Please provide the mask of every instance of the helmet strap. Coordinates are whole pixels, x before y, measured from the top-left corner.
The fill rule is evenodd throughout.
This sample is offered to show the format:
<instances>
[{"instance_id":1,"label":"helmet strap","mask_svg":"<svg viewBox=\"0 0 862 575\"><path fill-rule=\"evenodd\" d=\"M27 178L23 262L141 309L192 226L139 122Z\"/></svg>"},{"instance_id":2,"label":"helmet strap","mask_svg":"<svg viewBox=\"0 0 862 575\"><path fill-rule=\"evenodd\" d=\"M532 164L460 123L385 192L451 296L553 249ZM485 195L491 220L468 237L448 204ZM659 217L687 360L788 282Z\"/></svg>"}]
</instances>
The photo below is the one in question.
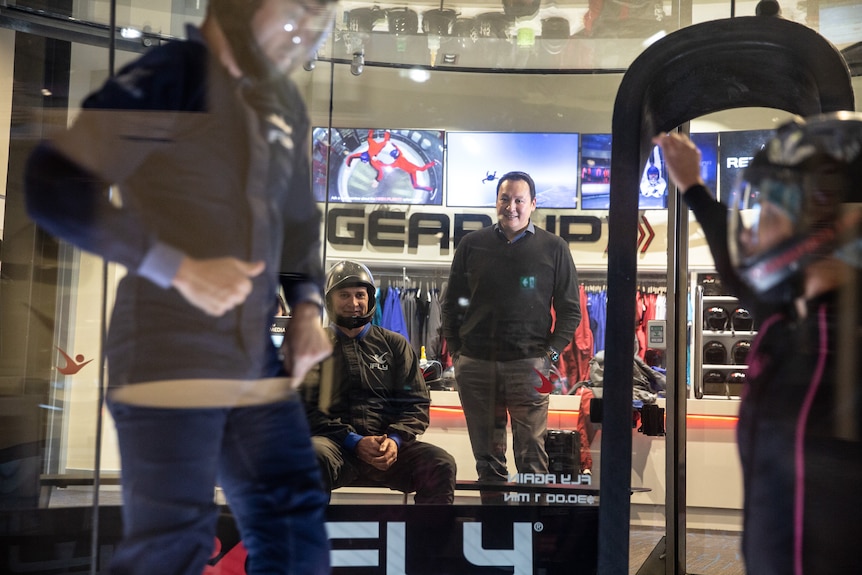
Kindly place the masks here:
<instances>
[{"instance_id":1,"label":"helmet strap","mask_svg":"<svg viewBox=\"0 0 862 575\"><path fill-rule=\"evenodd\" d=\"M348 317L344 316L336 316L334 322L338 326L348 329L355 329L365 325L371 321L371 317L369 315L361 317L353 316Z\"/></svg>"}]
</instances>

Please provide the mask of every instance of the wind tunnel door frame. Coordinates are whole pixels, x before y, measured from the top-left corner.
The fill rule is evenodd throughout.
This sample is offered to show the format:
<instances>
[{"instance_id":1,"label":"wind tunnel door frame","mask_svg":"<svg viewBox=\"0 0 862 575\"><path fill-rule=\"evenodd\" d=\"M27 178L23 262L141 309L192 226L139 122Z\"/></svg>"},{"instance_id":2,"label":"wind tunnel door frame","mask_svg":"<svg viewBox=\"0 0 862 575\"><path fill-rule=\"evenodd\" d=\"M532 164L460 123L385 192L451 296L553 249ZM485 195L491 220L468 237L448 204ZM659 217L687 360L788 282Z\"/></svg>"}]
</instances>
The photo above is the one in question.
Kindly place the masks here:
<instances>
[{"instance_id":1,"label":"wind tunnel door frame","mask_svg":"<svg viewBox=\"0 0 862 575\"><path fill-rule=\"evenodd\" d=\"M673 130L700 116L725 110L748 107L774 108L805 116L825 112L854 109L854 97L849 69L839 50L811 28L773 16L752 16L705 22L680 29L651 45L633 62L620 83L613 113L608 256L608 302L605 381L620 383L604 386L604 403L599 520L599 572L607 575L628 574L632 445L631 415L632 383L631 342L634 336L634 310L637 270L638 196L640 169L652 149L651 138L657 133ZM668 243L669 290L668 321L670 328L668 381L671 392L667 399L667 449L666 512L667 521L665 573L685 573L685 472L685 385L672 385L685 377L685 317L675 310L687 310L687 251L681 244L682 231L687 231L688 217L672 194L669 215L675 220Z\"/></svg>"}]
</instances>

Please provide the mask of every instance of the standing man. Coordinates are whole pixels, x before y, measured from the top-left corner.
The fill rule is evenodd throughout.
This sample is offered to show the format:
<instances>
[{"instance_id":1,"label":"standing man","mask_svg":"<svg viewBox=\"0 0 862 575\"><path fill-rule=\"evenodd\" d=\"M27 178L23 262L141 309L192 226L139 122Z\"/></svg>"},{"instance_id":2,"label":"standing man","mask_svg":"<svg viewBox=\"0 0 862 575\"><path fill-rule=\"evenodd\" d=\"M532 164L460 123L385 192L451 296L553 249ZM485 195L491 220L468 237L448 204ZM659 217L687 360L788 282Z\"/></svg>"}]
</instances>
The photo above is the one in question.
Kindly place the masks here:
<instances>
[{"instance_id":1,"label":"standing man","mask_svg":"<svg viewBox=\"0 0 862 575\"><path fill-rule=\"evenodd\" d=\"M702 227L722 282L754 313L759 329L746 360L749 366L739 414L737 437L743 475L744 497L742 550L748 574L780 574L861 573L862 563L856 531L862 504L862 385L859 362L862 349L862 143L862 114L840 112L803 119L796 117L779 127L762 149L756 152L727 203L716 201L700 177L700 151L682 134L659 134L653 141L663 149L669 174Z\"/></svg>"},{"instance_id":2,"label":"standing man","mask_svg":"<svg viewBox=\"0 0 862 575\"><path fill-rule=\"evenodd\" d=\"M402 335L370 323L376 309L375 284L370 271L359 262L343 261L334 265L328 274L326 285L326 308L331 324L334 347L334 354L321 368L310 373L304 388L314 447L323 472L324 483L329 490L360 482L377 484L405 492L415 492L415 502L419 504L453 504L456 478L456 462L450 454L437 446L417 440L429 425L430 396L412 346ZM332 382L332 389L322 388L319 373L334 372L323 382Z\"/></svg>"},{"instance_id":3,"label":"standing man","mask_svg":"<svg viewBox=\"0 0 862 575\"><path fill-rule=\"evenodd\" d=\"M550 387L548 378L551 365L572 339L581 317L576 270L568 245L561 238L535 226L530 218L536 207L536 190L532 178L524 172L509 172L498 180L496 205L498 220L497 224L466 235L456 250L443 303L443 333L454 361L456 378L480 483L507 482L506 435L507 417L511 419L515 464L519 473L548 473L548 457L544 447ZM483 493L484 502L499 499L503 494Z\"/></svg>"},{"instance_id":4,"label":"standing man","mask_svg":"<svg viewBox=\"0 0 862 575\"><path fill-rule=\"evenodd\" d=\"M109 564L111 574L200 574L213 552L218 510L213 496L216 483L223 488L248 552L247 573L329 574L329 549L324 523L326 496L322 489L303 406L293 388L312 366L330 354L332 348L320 322L322 273L319 251L320 217L310 189L306 109L288 73L312 55L332 23L335 4L293 0L211 0L201 29L189 28L190 38L152 49L87 98L73 126L54 140L40 144L30 159L26 175L28 211L38 224L52 234L125 267L128 272L118 286L106 349L109 372L108 406L116 424L121 458L124 536ZM280 280L293 314L279 355L269 335Z\"/></svg>"}]
</instances>

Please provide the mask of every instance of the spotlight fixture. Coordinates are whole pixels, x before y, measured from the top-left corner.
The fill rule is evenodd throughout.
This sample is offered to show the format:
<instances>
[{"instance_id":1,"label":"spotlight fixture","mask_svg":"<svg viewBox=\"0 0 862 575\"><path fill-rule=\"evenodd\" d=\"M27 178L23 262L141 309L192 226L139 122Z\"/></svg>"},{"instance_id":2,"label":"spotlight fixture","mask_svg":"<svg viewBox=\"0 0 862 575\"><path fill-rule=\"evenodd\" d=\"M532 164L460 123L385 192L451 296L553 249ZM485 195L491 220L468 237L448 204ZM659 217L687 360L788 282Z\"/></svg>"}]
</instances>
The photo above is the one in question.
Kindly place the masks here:
<instances>
[{"instance_id":1,"label":"spotlight fixture","mask_svg":"<svg viewBox=\"0 0 862 575\"><path fill-rule=\"evenodd\" d=\"M365 61L364 56L364 52L357 52L353 54L352 62L350 69L351 73L355 76L361 75L364 70Z\"/></svg>"}]
</instances>

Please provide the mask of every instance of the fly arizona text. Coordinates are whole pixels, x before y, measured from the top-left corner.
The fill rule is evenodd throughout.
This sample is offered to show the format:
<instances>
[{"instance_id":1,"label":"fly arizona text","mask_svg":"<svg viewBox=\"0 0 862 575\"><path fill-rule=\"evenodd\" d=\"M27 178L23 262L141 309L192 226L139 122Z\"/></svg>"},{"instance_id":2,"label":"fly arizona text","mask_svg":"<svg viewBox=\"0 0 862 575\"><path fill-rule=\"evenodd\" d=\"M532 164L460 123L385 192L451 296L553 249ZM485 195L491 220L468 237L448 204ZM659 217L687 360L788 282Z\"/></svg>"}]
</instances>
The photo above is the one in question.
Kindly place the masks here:
<instances>
[{"instance_id":1,"label":"fly arizona text","mask_svg":"<svg viewBox=\"0 0 862 575\"><path fill-rule=\"evenodd\" d=\"M510 482L518 485L550 488L555 490L550 492L543 488L540 492L535 492L531 489L526 489L505 494L504 500L513 502L526 503L562 503L584 505L594 505L598 503L598 497L593 493L578 493L575 487L591 487L592 477L588 474L575 475L571 474L543 474L517 473L508 477Z\"/></svg>"}]
</instances>

